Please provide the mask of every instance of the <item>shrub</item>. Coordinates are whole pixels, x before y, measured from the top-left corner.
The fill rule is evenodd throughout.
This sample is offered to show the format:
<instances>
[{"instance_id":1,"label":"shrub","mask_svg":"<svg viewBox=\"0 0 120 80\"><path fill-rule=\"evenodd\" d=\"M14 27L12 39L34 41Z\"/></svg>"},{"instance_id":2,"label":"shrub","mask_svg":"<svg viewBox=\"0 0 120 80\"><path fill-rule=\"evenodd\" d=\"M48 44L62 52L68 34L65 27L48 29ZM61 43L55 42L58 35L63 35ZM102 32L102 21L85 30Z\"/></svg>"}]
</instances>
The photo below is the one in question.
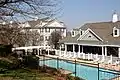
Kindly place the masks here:
<instances>
[{"instance_id":1,"label":"shrub","mask_svg":"<svg viewBox=\"0 0 120 80\"><path fill-rule=\"evenodd\" d=\"M0 44L0 56L5 57L9 55L12 51L12 45L4 45Z\"/></svg>"},{"instance_id":2,"label":"shrub","mask_svg":"<svg viewBox=\"0 0 120 80\"><path fill-rule=\"evenodd\" d=\"M24 67L32 68L36 68L35 69L39 66L39 58L35 56L31 55L27 56L23 56L23 62L22 63Z\"/></svg>"}]
</instances>

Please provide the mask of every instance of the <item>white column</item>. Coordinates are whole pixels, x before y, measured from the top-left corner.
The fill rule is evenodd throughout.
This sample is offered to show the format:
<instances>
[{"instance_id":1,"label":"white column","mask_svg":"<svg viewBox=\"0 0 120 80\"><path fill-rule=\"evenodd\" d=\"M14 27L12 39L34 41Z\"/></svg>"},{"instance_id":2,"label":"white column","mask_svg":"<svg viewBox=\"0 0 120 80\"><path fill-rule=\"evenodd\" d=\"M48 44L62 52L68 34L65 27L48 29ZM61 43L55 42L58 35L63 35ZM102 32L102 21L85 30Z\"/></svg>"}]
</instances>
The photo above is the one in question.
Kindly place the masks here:
<instances>
[{"instance_id":1,"label":"white column","mask_svg":"<svg viewBox=\"0 0 120 80\"><path fill-rule=\"evenodd\" d=\"M104 55L104 46L102 46L102 55Z\"/></svg>"},{"instance_id":2,"label":"white column","mask_svg":"<svg viewBox=\"0 0 120 80\"><path fill-rule=\"evenodd\" d=\"M25 54L28 55L27 53L27 49L25 49Z\"/></svg>"},{"instance_id":3,"label":"white column","mask_svg":"<svg viewBox=\"0 0 120 80\"><path fill-rule=\"evenodd\" d=\"M83 52L83 44L82 46L82 54Z\"/></svg>"},{"instance_id":4,"label":"white column","mask_svg":"<svg viewBox=\"0 0 120 80\"><path fill-rule=\"evenodd\" d=\"M45 35L45 27L43 30L44 35L43 33L44 41L44 50L46 45L45 40L46 42Z\"/></svg>"},{"instance_id":5,"label":"white column","mask_svg":"<svg viewBox=\"0 0 120 80\"><path fill-rule=\"evenodd\" d=\"M73 52L74 58L76 56L75 49L75 45L73 43Z\"/></svg>"},{"instance_id":6,"label":"white column","mask_svg":"<svg viewBox=\"0 0 120 80\"><path fill-rule=\"evenodd\" d=\"M40 56L41 54L41 48L39 54Z\"/></svg>"},{"instance_id":7,"label":"white column","mask_svg":"<svg viewBox=\"0 0 120 80\"><path fill-rule=\"evenodd\" d=\"M48 49L48 54L49 56L50 49Z\"/></svg>"},{"instance_id":8,"label":"white column","mask_svg":"<svg viewBox=\"0 0 120 80\"><path fill-rule=\"evenodd\" d=\"M67 54L67 44L65 44L65 54Z\"/></svg>"},{"instance_id":9,"label":"white column","mask_svg":"<svg viewBox=\"0 0 120 80\"><path fill-rule=\"evenodd\" d=\"M37 50L37 55L39 55L39 47Z\"/></svg>"},{"instance_id":10,"label":"white column","mask_svg":"<svg viewBox=\"0 0 120 80\"><path fill-rule=\"evenodd\" d=\"M60 51L59 56L61 56L61 44L60 47Z\"/></svg>"},{"instance_id":11,"label":"white column","mask_svg":"<svg viewBox=\"0 0 120 80\"><path fill-rule=\"evenodd\" d=\"M107 47L105 45L105 56L107 56Z\"/></svg>"},{"instance_id":12,"label":"white column","mask_svg":"<svg viewBox=\"0 0 120 80\"><path fill-rule=\"evenodd\" d=\"M78 45L79 51L78 51L80 54L80 45Z\"/></svg>"},{"instance_id":13,"label":"white column","mask_svg":"<svg viewBox=\"0 0 120 80\"><path fill-rule=\"evenodd\" d=\"M73 43L73 52L75 52L75 45Z\"/></svg>"},{"instance_id":14,"label":"white column","mask_svg":"<svg viewBox=\"0 0 120 80\"><path fill-rule=\"evenodd\" d=\"M120 59L120 46L118 49L118 56Z\"/></svg>"}]
</instances>

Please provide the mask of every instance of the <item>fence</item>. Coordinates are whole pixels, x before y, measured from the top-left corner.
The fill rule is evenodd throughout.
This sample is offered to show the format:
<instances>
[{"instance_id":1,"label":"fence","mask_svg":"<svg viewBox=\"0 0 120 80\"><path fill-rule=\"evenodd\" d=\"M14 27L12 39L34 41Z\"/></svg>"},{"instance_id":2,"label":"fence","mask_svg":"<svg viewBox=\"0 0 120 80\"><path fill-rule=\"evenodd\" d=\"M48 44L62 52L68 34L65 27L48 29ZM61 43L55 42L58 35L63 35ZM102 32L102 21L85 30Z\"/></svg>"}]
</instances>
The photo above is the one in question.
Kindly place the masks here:
<instances>
[{"instance_id":1,"label":"fence","mask_svg":"<svg viewBox=\"0 0 120 80\"><path fill-rule=\"evenodd\" d=\"M120 76L119 72L110 70L107 70L100 67L100 64L87 63L89 62L85 61L87 62L80 62L75 60L77 59L73 60L70 60L62 59L58 57L57 58L47 57L43 55L41 58L40 62L39 60L39 65L41 66L45 65L51 67L59 69L63 69L71 72L72 73L71 75L80 77L86 80L120 80L119 76L120 78Z\"/></svg>"}]
</instances>

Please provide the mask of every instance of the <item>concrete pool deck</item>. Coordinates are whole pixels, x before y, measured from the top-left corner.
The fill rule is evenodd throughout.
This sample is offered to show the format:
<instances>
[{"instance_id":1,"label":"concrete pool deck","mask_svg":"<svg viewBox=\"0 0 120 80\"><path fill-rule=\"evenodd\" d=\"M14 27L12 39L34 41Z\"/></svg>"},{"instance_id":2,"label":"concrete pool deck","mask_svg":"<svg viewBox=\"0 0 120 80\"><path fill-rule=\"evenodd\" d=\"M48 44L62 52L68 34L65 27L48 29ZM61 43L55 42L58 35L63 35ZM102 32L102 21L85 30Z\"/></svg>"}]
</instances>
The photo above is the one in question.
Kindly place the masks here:
<instances>
[{"instance_id":1,"label":"concrete pool deck","mask_svg":"<svg viewBox=\"0 0 120 80\"><path fill-rule=\"evenodd\" d=\"M61 57L54 55L45 55L45 59L49 59L53 58L57 59L58 58L64 60L68 60L73 62L74 63L76 59L76 62L82 64L83 65L95 67L98 67L98 62L86 60L80 59L67 58ZM120 71L120 65L107 64L103 63L99 63L99 67L102 68L110 70ZM43 56L36 56L39 57L41 59L43 59Z\"/></svg>"}]
</instances>

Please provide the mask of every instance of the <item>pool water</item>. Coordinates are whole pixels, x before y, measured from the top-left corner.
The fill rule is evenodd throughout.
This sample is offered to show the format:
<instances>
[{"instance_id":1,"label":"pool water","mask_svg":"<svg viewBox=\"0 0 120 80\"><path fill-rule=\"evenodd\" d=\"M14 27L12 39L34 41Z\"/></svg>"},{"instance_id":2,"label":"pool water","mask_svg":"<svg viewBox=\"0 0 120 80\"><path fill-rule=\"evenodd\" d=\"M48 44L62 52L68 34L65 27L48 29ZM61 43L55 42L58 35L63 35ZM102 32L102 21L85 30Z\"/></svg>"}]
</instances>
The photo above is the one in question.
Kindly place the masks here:
<instances>
[{"instance_id":1,"label":"pool water","mask_svg":"<svg viewBox=\"0 0 120 80\"><path fill-rule=\"evenodd\" d=\"M87 66L82 65L80 64L76 64L76 71L76 76L80 77L86 80L98 80L98 68ZM71 72L75 72L75 64L74 63L62 60L60 60L58 61L59 65L58 64L59 68L60 68L71 71ZM107 80L115 77L115 74L112 74L113 71L106 70L102 69L99 70L106 71L110 72L112 73L103 72L99 71L99 80ZM39 60L39 64L40 66L44 64L50 67L57 68L57 60L55 59L49 59L51 60L47 60L43 61L44 60L40 61ZM71 74L74 76L75 74Z\"/></svg>"}]
</instances>

